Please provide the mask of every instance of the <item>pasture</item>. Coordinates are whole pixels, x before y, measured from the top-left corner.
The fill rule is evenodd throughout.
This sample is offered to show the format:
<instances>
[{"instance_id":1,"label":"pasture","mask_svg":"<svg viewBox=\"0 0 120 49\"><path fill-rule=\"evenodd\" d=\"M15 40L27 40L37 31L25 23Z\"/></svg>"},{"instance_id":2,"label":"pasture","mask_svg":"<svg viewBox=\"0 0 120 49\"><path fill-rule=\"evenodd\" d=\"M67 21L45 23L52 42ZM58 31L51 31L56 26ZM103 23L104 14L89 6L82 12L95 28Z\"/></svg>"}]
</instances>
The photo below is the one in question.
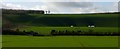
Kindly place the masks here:
<instances>
[{"instance_id":1,"label":"pasture","mask_svg":"<svg viewBox=\"0 0 120 49\"><path fill-rule=\"evenodd\" d=\"M3 38L2 41L2 46L5 47L118 47L118 36L53 36L55 37L51 36L40 37L34 36L24 36L10 35L3 35L2 38Z\"/></svg>"}]
</instances>

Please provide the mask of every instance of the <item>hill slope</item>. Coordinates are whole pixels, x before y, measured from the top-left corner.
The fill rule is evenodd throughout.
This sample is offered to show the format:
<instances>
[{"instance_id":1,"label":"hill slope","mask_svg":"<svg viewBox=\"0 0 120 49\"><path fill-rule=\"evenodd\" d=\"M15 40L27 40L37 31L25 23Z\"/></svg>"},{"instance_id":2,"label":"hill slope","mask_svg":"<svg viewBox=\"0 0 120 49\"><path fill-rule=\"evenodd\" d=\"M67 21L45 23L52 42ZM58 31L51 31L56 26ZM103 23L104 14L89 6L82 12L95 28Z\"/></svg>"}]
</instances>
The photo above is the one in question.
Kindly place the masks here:
<instances>
[{"instance_id":1,"label":"hill slope","mask_svg":"<svg viewBox=\"0 0 120 49\"><path fill-rule=\"evenodd\" d=\"M11 25L16 26L17 24L17 26L21 25L30 26L68 26L72 25L77 26L81 26L85 27L83 26L94 25L100 27L117 27L118 25L118 20L119 22L118 17L119 13L106 13L92 14L40 14L36 13L38 14L32 13L34 14L28 13L26 14L3 14L3 19L5 20L2 20L6 22L3 23L3 25L8 24L7 22L9 22L9 24L13 24Z\"/></svg>"}]
</instances>

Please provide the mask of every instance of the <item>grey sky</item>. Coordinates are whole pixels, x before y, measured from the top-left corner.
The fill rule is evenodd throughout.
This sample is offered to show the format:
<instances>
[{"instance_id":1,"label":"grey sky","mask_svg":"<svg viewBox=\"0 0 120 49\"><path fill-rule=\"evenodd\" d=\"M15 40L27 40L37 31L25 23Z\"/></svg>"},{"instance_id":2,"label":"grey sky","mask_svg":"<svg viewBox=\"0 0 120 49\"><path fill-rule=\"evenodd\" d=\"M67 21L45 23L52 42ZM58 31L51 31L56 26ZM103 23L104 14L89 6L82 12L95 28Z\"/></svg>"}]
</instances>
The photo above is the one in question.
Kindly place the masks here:
<instances>
[{"instance_id":1,"label":"grey sky","mask_svg":"<svg viewBox=\"0 0 120 49\"><path fill-rule=\"evenodd\" d=\"M50 10L52 14L53 13L96 13L111 12L117 12L118 10L118 2L47 2L44 1L40 2L3 2L1 3L2 7L2 8L13 9L18 9L33 10L46 10L44 11L49 10ZM80 0L75 0L78 1Z\"/></svg>"}]
</instances>

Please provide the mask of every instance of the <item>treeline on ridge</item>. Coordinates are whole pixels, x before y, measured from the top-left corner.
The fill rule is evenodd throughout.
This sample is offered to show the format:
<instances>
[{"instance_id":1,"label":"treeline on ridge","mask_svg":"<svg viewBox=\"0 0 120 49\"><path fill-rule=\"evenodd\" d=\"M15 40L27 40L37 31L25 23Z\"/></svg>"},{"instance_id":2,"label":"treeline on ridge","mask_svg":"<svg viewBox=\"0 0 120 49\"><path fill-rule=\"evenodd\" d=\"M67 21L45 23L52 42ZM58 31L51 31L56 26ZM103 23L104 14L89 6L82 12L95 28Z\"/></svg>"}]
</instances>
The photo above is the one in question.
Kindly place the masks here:
<instances>
[{"instance_id":1,"label":"treeline on ridge","mask_svg":"<svg viewBox=\"0 0 120 49\"><path fill-rule=\"evenodd\" d=\"M2 9L2 14L44 14L44 11L42 10L19 10L7 9Z\"/></svg>"}]
</instances>

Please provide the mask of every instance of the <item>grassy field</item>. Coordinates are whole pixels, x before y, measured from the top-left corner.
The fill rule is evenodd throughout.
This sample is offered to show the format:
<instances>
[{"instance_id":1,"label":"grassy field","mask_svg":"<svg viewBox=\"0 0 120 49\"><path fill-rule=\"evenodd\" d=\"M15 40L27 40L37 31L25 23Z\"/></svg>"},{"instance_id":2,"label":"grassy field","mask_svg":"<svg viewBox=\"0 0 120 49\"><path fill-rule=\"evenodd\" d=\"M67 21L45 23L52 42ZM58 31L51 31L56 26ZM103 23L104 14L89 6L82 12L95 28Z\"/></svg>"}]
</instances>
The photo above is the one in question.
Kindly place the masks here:
<instances>
[{"instance_id":1,"label":"grassy field","mask_svg":"<svg viewBox=\"0 0 120 49\"><path fill-rule=\"evenodd\" d=\"M29 31L33 31L38 32L42 34L50 34L51 30L64 31L68 30L69 31L75 31L80 30L84 32L88 32L89 29L91 29L95 32L118 32L118 28L116 27L97 27L93 28L83 27L44 27L34 26L30 26L28 27L23 27L19 29L22 31L24 30Z\"/></svg>"},{"instance_id":2,"label":"grassy field","mask_svg":"<svg viewBox=\"0 0 120 49\"><path fill-rule=\"evenodd\" d=\"M10 35L3 35L2 38L3 38L2 41L3 42L2 45L4 47L118 47L118 37L116 36L53 36L55 37L51 36L40 37L34 36L35 37L31 36L24 36Z\"/></svg>"}]
</instances>

